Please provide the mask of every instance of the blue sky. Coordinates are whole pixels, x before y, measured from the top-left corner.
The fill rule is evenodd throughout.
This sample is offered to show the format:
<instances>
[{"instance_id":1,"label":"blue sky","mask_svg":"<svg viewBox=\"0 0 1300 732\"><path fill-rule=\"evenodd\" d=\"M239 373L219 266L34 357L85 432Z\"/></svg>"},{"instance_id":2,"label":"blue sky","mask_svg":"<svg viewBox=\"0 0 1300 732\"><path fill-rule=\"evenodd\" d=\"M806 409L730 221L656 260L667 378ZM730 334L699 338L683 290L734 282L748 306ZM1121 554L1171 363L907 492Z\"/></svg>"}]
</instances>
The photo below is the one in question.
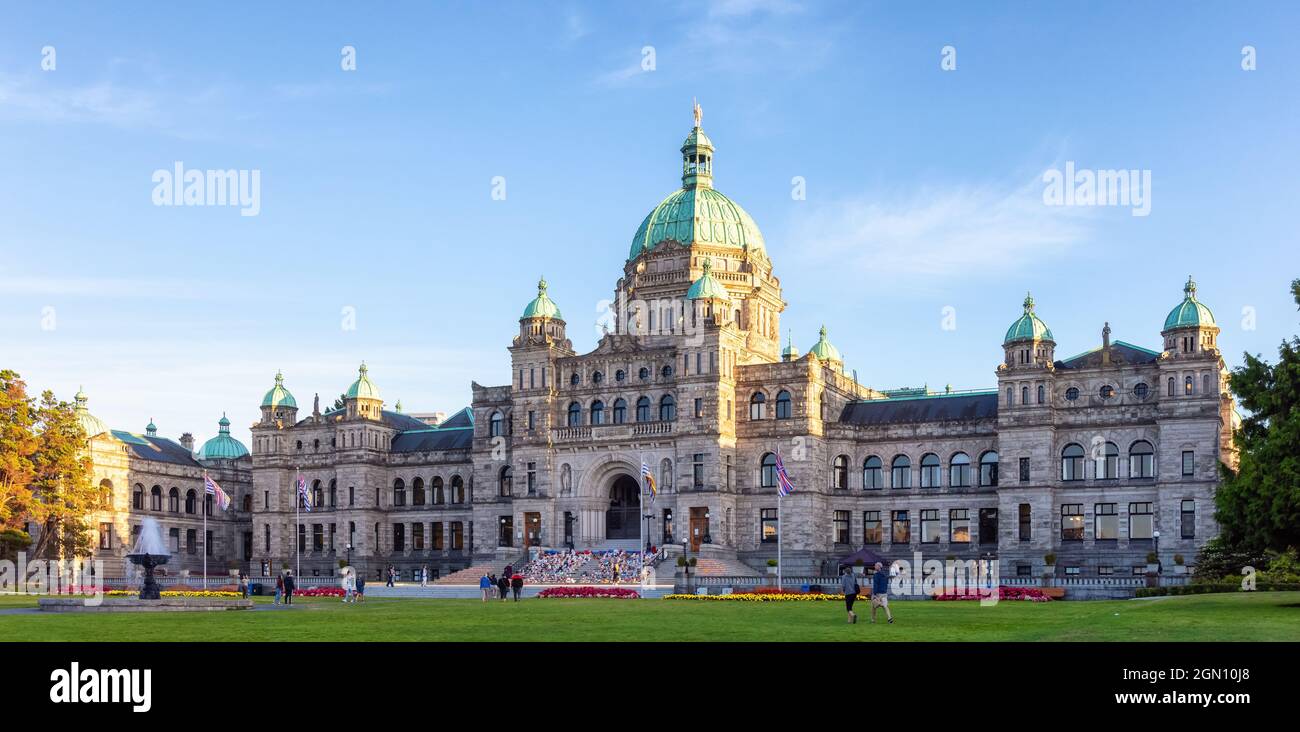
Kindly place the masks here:
<instances>
[{"instance_id":1,"label":"blue sky","mask_svg":"<svg viewBox=\"0 0 1300 732\"><path fill-rule=\"evenodd\" d=\"M141 431L151 416L165 436L211 437L224 410L243 440L278 367L305 410L316 391L327 404L351 382L363 358L389 404L400 398L406 411L456 410L470 401L469 382L507 383L508 345L539 274L545 274L580 352L595 345L600 301L610 298L635 229L648 211L679 184L678 147L691 126L691 99L699 98L716 151L715 185L747 209L763 230L789 305L781 322L805 351L823 322L861 380L873 386L991 387L1003 333L1031 289L1064 357L1094 347L1107 320L1116 338L1152 348L1189 272L1218 319L1230 365L1246 350L1269 355L1298 325L1286 285L1300 273L1296 231L1300 48L1293 38L1300 10L1284 3L802 3L791 0L737 0L717 3L438 3L175 6L10 3L0 15L0 364L67 399L84 383L94 412L115 427ZM1041 174L1070 160L1082 168L1151 170L1151 215L1139 218L1123 208L1043 206ZM178 162L195 169L257 169L261 178L260 213L246 218L233 207L155 207L151 175ZM356 71L340 70L341 48L356 48ZM944 45L956 49L956 70L939 68ZM1242 47L1255 47L1257 69L1242 70ZM495 175L506 178L506 201L490 197ZM806 201L790 196L794 176L806 180ZM356 330L341 328L343 308L355 308ZM41 70L45 46L55 48L55 70ZM941 328L945 306L955 308L956 329ZM641 68L646 46L654 48L654 70Z\"/></svg>"}]
</instances>

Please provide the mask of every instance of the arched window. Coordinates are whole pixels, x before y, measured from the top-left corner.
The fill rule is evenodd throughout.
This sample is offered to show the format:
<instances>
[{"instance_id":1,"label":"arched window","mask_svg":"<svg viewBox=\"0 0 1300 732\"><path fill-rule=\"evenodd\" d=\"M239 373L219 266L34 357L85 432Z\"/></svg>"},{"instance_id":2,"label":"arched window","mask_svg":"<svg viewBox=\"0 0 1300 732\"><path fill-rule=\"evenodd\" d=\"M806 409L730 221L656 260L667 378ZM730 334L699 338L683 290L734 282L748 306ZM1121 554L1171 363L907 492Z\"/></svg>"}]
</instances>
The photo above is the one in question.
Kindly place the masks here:
<instances>
[{"instance_id":1,"label":"arched window","mask_svg":"<svg viewBox=\"0 0 1300 732\"><path fill-rule=\"evenodd\" d=\"M168 510L173 513L179 513L180 509L180 496L178 488L172 487L168 493Z\"/></svg>"},{"instance_id":2,"label":"arched window","mask_svg":"<svg viewBox=\"0 0 1300 732\"><path fill-rule=\"evenodd\" d=\"M760 472L760 487L767 488L771 488L776 487L777 483L776 470L776 456L772 453L766 453L761 457Z\"/></svg>"},{"instance_id":3,"label":"arched window","mask_svg":"<svg viewBox=\"0 0 1300 732\"><path fill-rule=\"evenodd\" d=\"M790 419L792 415L792 409L791 396L789 392L785 390L778 391L776 399L776 419Z\"/></svg>"},{"instance_id":4,"label":"arched window","mask_svg":"<svg viewBox=\"0 0 1300 732\"><path fill-rule=\"evenodd\" d=\"M617 398L613 405L612 422L615 424L624 424L626 419L627 402L622 398Z\"/></svg>"},{"instance_id":5,"label":"arched window","mask_svg":"<svg viewBox=\"0 0 1300 732\"><path fill-rule=\"evenodd\" d=\"M649 379L650 375L650 370L646 367L641 367L638 372L638 377L644 381Z\"/></svg>"},{"instance_id":6,"label":"arched window","mask_svg":"<svg viewBox=\"0 0 1300 732\"><path fill-rule=\"evenodd\" d=\"M571 385L576 386L580 384L581 378L579 373L576 372L571 375L570 381Z\"/></svg>"},{"instance_id":7,"label":"arched window","mask_svg":"<svg viewBox=\"0 0 1300 732\"><path fill-rule=\"evenodd\" d=\"M910 459L905 455L899 455L894 458L891 464L891 487L895 489L903 489L911 487L911 482Z\"/></svg>"},{"instance_id":8,"label":"arched window","mask_svg":"<svg viewBox=\"0 0 1300 732\"><path fill-rule=\"evenodd\" d=\"M504 422L502 413L498 411L492 414L489 421L489 437L495 437L502 436L503 432Z\"/></svg>"},{"instance_id":9,"label":"arched window","mask_svg":"<svg viewBox=\"0 0 1300 732\"><path fill-rule=\"evenodd\" d=\"M465 501L465 491L463 479L458 475L454 475L451 481L452 504L463 504Z\"/></svg>"},{"instance_id":10,"label":"arched window","mask_svg":"<svg viewBox=\"0 0 1300 732\"><path fill-rule=\"evenodd\" d=\"M1037 403L1041 405L1045 403L1045 388L1042 384L1037 387Z\"/></svg>"},{"instance_id":11,"label":"arched window","mask_svg":"<svg viewBox=\"0 0 1300 732\"><path fill-rule=\"evenodd\" d=\"M191 515L195 513L197 509L197 495L195 490L191 489L186 493L185 504L185 513Z\"/></svg>"},{"instance_id":12,"label":"arched window","mask_svg":"<svg viewBox=\"0 0 1300 732\"><path fill-rule=\"evenodd\" d=\"M425 485L422 477L417 477L413 480L412 487L412 505L419 506L425 505L426 501Z\"/></svg>"},{"instance_id":13,"label":"arched window","mask_svg":"<svg viewBox=\"0 0 1300 732\"><path fill-rule=\"evenodd\" d=\"M626 372L621 369L616 370L615 376L616 382L623 382L626 377Z\"/></svg>"},{"instance_id":14,"label":"arched window","mask_svg":"<svg viewBox=\"0 0 1300 732\"><path fill-rule=\"evenodd\" d=\"M436 476L431 480L431 488L434 505L441 505L446 502L445 497L443 478Z\"/></svg>"},{"instance_id":15,"label":"arched window","mask_svg":"<svg viewBox=\"0 0 1300 732\"><path fill-rule=\"evenodd\" d=\"M1193 379L1190 375L1185 377L1184 386L1184 391L1185 395L1192 395L1194 392L1194 383Z\"/></svg>"},{"instance_id":16,"label":"arched window","mask_svg":"<svg viewBox=\"0 0 1300 732\"><path fill-rule=\"evenodd\" d=\"M984 487L997 486L999 478L999 457L998 452L989 450L980 455L980 486Z\"/></svg>"},{"instance_id":17,"label":"arched window","mask_svg":"<svg viewBox=\"0 0 1300 732\"><path fill-rule=\"evenodd\" d=\"M849 489L849 455L836 455L834 460L831 463L831 487L838 491L845 491Z\"/></svg>"},{"instance_id":18,"label":"arched window","mask_svg":"<svg viewBox=\"0 0 1300 732\"><path fill-rule=\"evenodd\" d=\"M592 382L595 384L599 384L603 382L603 373L599 371L595 371L592 375Z\"/></svg>"},{"instance_id":19,"label":"arched window","mask_svg":"<svg viewBox=\"0 0 1300 732\"><path fill-rule=\"evenodd\" d=\"M940 486L941 474L941 462L938 456L932 453L924 454L921 460L921 488L934 488Z\"/></svg>"},{"instance_id":20,"label":"arched window","mask_svg":"<svg viewBox=\"0 0 1300 732\"><path fill-rule=\"evenodd\" d=\"M509 497L513 495L512 467L507 465L501 468L499 472L499 496L504 497Z\"/></svg>"},{"instance_id":21,"label":"arched window","mask_svg":"<svg viewBox=\"0 0 1300 732\"><path fill-rule=\"evenodd\" d=\"M138 510L144 510L144 489L143 485L137 483L134 487L132 498L132 508Z\"/></svg>"},{"instance_id":22,"label":"arched window","mask_svg":"<svg viewBox=\"0 0 1300 732\"><path fill-rule=\"evenodd\" d=\"M1203 375L1203 382L1202 393L1209 395L1213 393L1214 391L1212 384L1212 377L1209 373Z\"/></svg>"},{"instance_id":23,"label":"arched window","mask_svg":"<svg viewBox=\"0 0 1300 732\"><path fill-rule=\"evenodd\" d=\"M242 507L244 512L251 512L253 509L253 499L251 494L245 494L242 499Z\"/></svg>"},{"instance_id":24,"label":"arched window","mask_svg":"<svg viewBox=\"0 0 1300 732\"><path fill-rule=\"evenodd\" d=\"M971 462L969 456L963 452L958 452L951 457L950 464L950 476L949 483L950 487L969 487L971 484Z\"/></svg>"},{"instance_id":25,"label":"arched window","mask_svg":"<svg viewBox=\"0 0 1300 732\"><path fill-rule=\"evenodd\" d=\"M1155 459L1153 447L1149 441L1139 440L1132 444L1129 451L1130 464L1129 469L1131 478L1155 478Z\"/></svg>"},{"instance_id":26,"label":"arched window","mask_svg":"<svg viewBox=\"0 0 1300 732\"><path fill-rule=\"evenodd\" d=\"M1061 480L1066 481L1076 481L1084 479L1084 460L1085 452L1081 445L1071 443L1063 448L1061 462Z\"/></svg>"},{"instance_id":27,"label":"arched window","mask_svg":"<svg viewBox=\"0 0 1300 732\"><path fill-rule=\"evenodd\" d=\"M649 398L645 396L641 396L636 403L636 422L646 422L650 421L650 402Z\"/></svg>"},{"instance_id":28,"label":"arched window","mask_svg":"<svg viewBox=\"0 0 1300 732\"><path fill-rule=\"evenodd\" d=\"M673 483L672 463L670 459L666 458L661 461L660 470L660 474L659 489L663 491L671 491Z\"/></svg>"},{"instance_id":29,"label":"arched window","mask_svg":"<svg viewBox=\"0 0 1300 732\"><path fill-rule=\"evenodd\" d=\"M567 425L571 427L582 425L581 415L582 409L580 403L575 401L570 403L568 410Z\"/></svg>"},{"instance_id":30,"label":"arched window","mask_svg":"<svg viewBox=\"0 0 1300 732\"><path fill-rule=\"evenodd\" d=\"M204 494L203 508L204 514L209 516L213 515L214 495L210 494Z\"/></svg>"},{"instance_id":31,"label":"arched window","mask_svg":"<svg viewBox=\"0 0 1300 732\"><path fill-rule=\"evenodd\" d=\"M1028 386L1023 386L1021 392L1021 405L1027 405L1030 403L1029 390Z\"/></svg>"},{"instance_id":32,"label":"arched window","mask_svg":"<svg viewBox=\"0 0 1300 732\"><path fill-rule=\"evenodd\" d=\"M156 511L162 511L162 490L161 486L155 485L151 490L151 510Z\"/></svg>"},{"instance_id":33,"label":"arched window","mask_svg":"<svg viewBox=\"0 0 1300 732\"><path fill-rule=\"evenodd\" d=\"M590 410L590 423L593 425L600 425L604 424L604 405L603 401L597 400L592 403Z\"/></svg>"},{"instance_id":34,"label":"arched window","mask_svg":"<svg viewBox=\"0 0 1300 732\"><path fill-rule=\"evenodd\" d=\"M1013 390L1010 386L1006 390L1006 403L1009 407L1014 404L1013 395Z\"/></svg>"},{"instance_id":35,"label":"arched window","mask_svg":"<svg viewBox=\"0 0 1300 732\"><path fill-rule=\"evenodd\" d=\"M106 509L111 508L113 503L113 489L111 481L107 479L103 479L100 483L99 500L99 507Z\"/></svg>"},{"instance_id":36,"label":"arched window","mask_svg":"<svg viewBox=\"0 0 1300 732\"><path fill-rule=\"evenodd\" d=\"M659 421L671 421L675 419L675 400L673 396L665 394L661 399L659 405Z\"/></svg>"},{"instance_id":37,"label":"arched window","mask_svg":"<svg viewBox=\"0 0 1300 732\"><path fill-rule=\"evenodd\" d=\"M756 392L751 396L750 403L750 413L749 418L752 420L760 420L764 418L764 412L766 397L762 392Z\"/></svg>"},{"instance_id":38,"label":"arched window","mask_svg":"<svg viewBox=\"0 0 1300 732\"><path fill-rule=\"evenodd\" d=\"M1175 381L1173 377L1170 377L1167 382L1167 395L1171 397L1175 396Z\"/></svg>"},{"instance_id":39,"label":"arched window","mask_svg":"<svg viewBox=\"0 0 1300 732\"><path fill-rule=\"evenodd\" d=\"M673 367L670 365L664 365L661 370L661 374L663 378L670 378L673 374Z\"/></svg>"},{"instance_id":40,"label":"arched window","mask_svg":"<svg viewBox=\"0 0 1300 732\"><path fill-rule=\"evenodd\" d=\"M337 506L337 490L336 479L331 479L329 485L329 506L333 507Z\"/></svg>"},{"instance_id":41,"label":"arched window","mask_svg":"<svg viewBox=\"0 0 1300 732\"><path fill-rule=\"evenodd\" d=\"M1100 446L1095 462L1096 478L1102 480L1112 480L1118 478L1118 464L1119 450L1115 443L1107 442Z\"/></svg>"},{"instance_id":42,"label":"arched window","mask_svg":"<svg viewBox=\"0 0 1300 732\"><path fill-rule=\"evenodd\" d=\"M876 456L869 456L864 460L863 467L863 486L864 490L871 490L883 488L883 464L880 458Z\"/></svg>"},{"instance_id":43,"label":"arched window","mask_svg":"<svg viewBox=\"0 0 1300 732\"><path fill-rule=\"evenodd\" d=\"M311 493L312 505L317 508L321 507L323 504L323 498L324 498L320 480L314 480Z\"/></svg>"},{"instance_id":44,"label":"arched window","mask_svg":"<svg viewBox=\"0 0 1300 732\"><path fill-rule=\"evenodd\" d=\"M406 489L404 481L400 478L395 480L393 487L393 506L404 506L406 502Z\"/></svg>"}]
</instances>

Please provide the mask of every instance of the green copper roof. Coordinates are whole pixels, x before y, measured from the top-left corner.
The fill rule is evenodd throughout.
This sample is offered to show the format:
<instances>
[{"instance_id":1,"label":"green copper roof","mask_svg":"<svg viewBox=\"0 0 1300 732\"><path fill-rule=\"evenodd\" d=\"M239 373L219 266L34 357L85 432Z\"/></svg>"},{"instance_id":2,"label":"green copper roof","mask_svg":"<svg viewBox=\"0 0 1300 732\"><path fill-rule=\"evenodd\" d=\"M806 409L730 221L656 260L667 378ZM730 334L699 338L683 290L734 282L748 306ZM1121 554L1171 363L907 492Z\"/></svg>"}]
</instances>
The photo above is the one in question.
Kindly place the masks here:
<instances>
[{"instance_id":1,"label":"green copper roof","mask_svg":"<svg viewBox=\"0 0 1300 732\"><path fill-rule=\"evenodd\" d=\"M230 436L230 422L224 413L219 423L219 434L205 442L198 452L198 459L236 459L250 455L248 449L238 440Z\"/></svg>"},{"instance_id":2,"label":"green copper roof","mask_svg":"<svg viewBox=\"0 0 1300 732\"><path fill-rule=\"evenodd\" d=\"M150 420L146 427L146 436L156 436L157 432L157 428L151 417Z\"/></svg>"},{"instance_id":3,"label":"green copper roof","mask_svg":"<svg viewBox=\"0 0 1300 732\"><path fill-rule=\"evenodd\" d=\"M711 273L711 260L706 258L703 265L703 275L693 283L687 293L687 298L692 300L699 299L706 299L729 300L729 296L724 287Z\"/></svg>"},{"instance_id":4,"label":"green copper roof","mask_svg":"<svg viewBox=\"0 0 1300 732\"><path fill-rule=\"evenodd\" d=\"M78 421L88 438L110 431L106 423L88 412L86 405L89 399L80 388L74 398L75 402L74 410Z\"/></svg>"},{"instance_id":5,"label":"green copper roof","mask_svg":"<svg viewBox=\"0 0 1300 732\"><path fill-rule=\"evenodd\" d=\"M283 377L281 372L277 371L274 387L266 393L262 402L261 406L266 407L283 407L297 409L296 401L292 395L283 385Z\"/></svg>"},{"instance_id":6,"label":"green copper roof","mask_svg":"<svg viewBox=\"0 0 1300 732\"><path fill-rule=\"evenodd\" d=\"M562 320L562 315L557 305L547 294L547 283L543 277L538 283L538 295L526 307L520 319L537 318L548 318Z\"/></svg>"},{"instance_id":7,"label":"green copper roof","mask_svg":"<svg viewBox=\"0 0 1300 732\"><path fill-rule=\"evenodd\" d=\"M819 340L809 351L810 354L816 356L819 360L831 362L842 362L842 358L840 353L836 347L831 344L827 338L827 328L823 325L820 330L819 335Z\"/></svg>"},{"instance_id":8,"label":"green copper roof","mask_svg":"<svg viewBox=\"0 0 1300 732\"><path fill-rule=\"evenodd\" d=\"M359 377L350 387L344 397L350 399L356 398L373 399L380 399L380 393L377 387L368 377L368 369L364 362L359 366Z\"/></svg>"},{"instance_id":9,"label":"green copper roof","mask_svg":"<svg viewBox=\"0 0 1300 732\"><path fill-rule=\"evenodd\" d=\"M1164 326L1164 330L1183 327L1191 327L1212 326L1216 324L1212 313L1208 307L1198 301L1196 297L1196 285L1190 274L1184 289L1185 299L1168 314Z\"/></svg>"},{"instance_id":10,"label":"green copper roof","mask_svg":"<svg viewBox=\"0 0 1300 732\"><path fill-rule=\"evenodd\" d=\"M781 353L782 357L789 360L797 360L799 356L799 352L793 345L792 334L788 334L788 340L786 348L783 349Z\"/></svg>"},{"instance_id":11,"label":"green copper roof","mask_svg":"<svg viewBox=\"0 0 1300 732\"><path fill-rule=\"evenodd\" d=\"M1024 311L1021 317L1011 324L1004 339L1004 345L1016 342L1037 340L1050 341L1054 342L1054 338L1049 328L1034 312L1035 303L1031 295L1027 293L1023 305Z\"/></svg>"}]
</instances>

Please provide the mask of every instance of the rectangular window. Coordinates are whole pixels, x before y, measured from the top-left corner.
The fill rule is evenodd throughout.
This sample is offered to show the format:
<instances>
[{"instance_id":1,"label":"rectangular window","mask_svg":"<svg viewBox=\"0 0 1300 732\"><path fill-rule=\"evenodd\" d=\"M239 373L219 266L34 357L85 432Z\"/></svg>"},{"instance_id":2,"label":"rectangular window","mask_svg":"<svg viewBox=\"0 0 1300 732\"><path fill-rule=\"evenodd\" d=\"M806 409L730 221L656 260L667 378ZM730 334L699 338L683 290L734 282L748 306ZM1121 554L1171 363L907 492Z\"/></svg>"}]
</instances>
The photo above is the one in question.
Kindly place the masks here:
<instances>
[{"instance_id":1,"label":"rectangular window","mask_svg":"<svg viewBox=\"0 0 1300 732\"><path fill-rule=\"evenodd\" d=\"M1026 503L1019 504L1018 517L1018 537L1020 541L1031 541L1032 537L1031 520L1031 505Z\"/></svg>"},{"instance_id":2,"label":"rectangular window","mask_svg":"<svg viewBox=\"0 0 1300 732\"><path fill-rule=\"evenodd\" d=\"M1152 503L1148 502L1129 504L1129 539L1153 539L1153 522Z\"/></svg>"},{"instance_id":3,"label":"rectangular window","mask_svg":"<svg viewBox=\"0 0 1300 732\"><path fill-rule=\"evenodd\" d=\"M186 542L186 552L192 555L197 553L197 532L193 529L187 529L185 538Z\"/></svg>"},{"instance_id":4,"label":"rectangular window","mask_svg":"<svg viewBox=\"0 0 1300 732\"><path fill-rule=\"evenodd\" d=\"M1016 566L1016 577L1028 577L1032 576L1032 565L1025 563L1018 563Z\"/></svg>"},{"instance_id":5,"label":"rectangular window","mask_svg":"<svg viewBox=\"0 0 1300 732\"><path fill-rule=\"evenodd\" d=\"M996 545L998 542L998 508L985 508L979 510L979 543L982 545Z\"/></svg>"},{"instance_id":6,"label":"rectangular window","mask_svg":"<svg viewBox=\"0 0 1300 732\"><path fill-rule=\"evenodd\" d=\"M264 491L264 501L263 505L264 509L269 510L270 506L269 505L269 491Z\"/></svg>"},{"instance_id":7,"label":"rectangular window","mask_svg":"<svg viewBox=\"0 0 1300 732\"><path fill-rule=\"evenodd\" d=\"M910 544L910 521L908 511L904 510L897 510L892 512L891 542L894 544Z\"/></svg>"},{"instance_id":8,"label":"rectangular window","mask_svg":"<svg viewBox=\"0 0 1300 732\"><path fill-rule=\"evenodd\" d=\"M1064 572L1066 576L1080 576L1080 567L1076 565L1069 565L1064 568Z\"/></svg>"},{"instance_id":9,"label":"rectangular window","mask_svg":"<svg viewBox=\"0 0 1300 732\"><path fill-rule=\"evenodd\" d=\"M312 529L312 545L313 551L318 552L323 551L324 543L323 524L313 524Z\"/></svg>"},{"instance_id":10,"label":"rectangular window","mask_svg":"<svg viewBox=\"0 0 1300 732\"><path fill-rule=\"evenodd\" d=\"M355 486L349 486L348 491L348 506L355 506Z\"/></svg>"},{"instance_id":11,"label":"rectangular window","mask_svg":"<svg viewBox=\"0 0 1300 732\"><path fill-rule=\"evenodd\" d=\"M940 541L941 529L939 517L939 511L936 509L930 509L920 511L921 521L921 543L937 543Z\"/></svg>"},{"instance_id":12,"label":"rectangular window","mask_svg":"<svg viewBox=\"0 0 1300 732\"><path fill-rule=\"evenodd\" d=\"M421 551L425 549L424 541L425 537L424 524L422 522L412 524L412 539L413 549L417 551Z\"/></svg>"},{"instance_id":13,"label":"rectangular window","mask_svg":"<svg viewBox=\"0 0 1300 732\"><path fill-rule=\"evenodd\" d=\"M269 525L264 525L264 552L269 553L271 544L270 527Z\"/></svg>"},{"instance_id":14,"label":"rectangular window","mask_svg":"<svg viewBox=\"0 0 1300 732\"><path fill-rule=\"evenodd\" d=\"M1084 537L1084 517L1082 504L1063 504L1061 510L1061 537L1063 541L1082 541Z\"/></svg>"},{"instance_id":15,"label":"rectangular window","mask_svg":"<svg viewBox=\"0 0 1300 732\"><path fill-rule=\"evenodd\" d=\"M332 522L329 526L329 533L328 535L329 539L328 548L331 552L335 551L336 544L335 540L336 532L336 524Z\"/></svg>"},{"instance_id":16,"label":"rectangular window","mask_svg":"<svg viewBox=\"0 0 1300 732\"><path fill-rule=\"evenodd\" d=\"M112 525L109 523L99 523L99 548L102 550L109 550L112 548L111 533Z\"/></svg>"},{"instance_id":17,"label":"rectangular window","mask_svg":"<svg viewBox=\"0 0 1300 732\"><path fill-rule=\"evenodd\" d=\"M968 509L950 509L950 526L949 539L950 543L970 543L970 521Z\"/></svg>"},{"instance_id":18,"label":"rectangular window","mask_svg":"<svg viewBox=\"0 0 1300 732\"><path fill-rule=\"evenodd\" d=\"M536 384L536 371L535 367L529 369L529 388L535 388Z\"/></svg>"},{"instance_id":19,"label":"rectangular window","mask_svg":"<svg viewBox=\"0 0 1300 732\"><path fill-rule=\"evenodd\" d=\"M534 431L536 427L536 418L535 411L530 410L527 414L527 423L529 431Z\"/></svg>"},{"instance_id":20,"label":"rectangular window","mask_svg":"<svg viewBox=\"0 0 1300 732\"><path fill-rule=\"evenodd\" d=\"M405 551L405 525L401 523L393 523L393 551L398 552Z\"/></svg>"},{"instance_id":21,"label":"rectangular window","mask_svg":"<svg viewBox=\"0 0 1300 732\"><path fill-rule=\"evenodd\" d=\"M1094 504L1094 538L1099 541L1110 541L1117 540L1119 528L1116 504L1112 503Z\"/></svg>"},{"instance_id":22,"label":"rectangular window","mask_svg":"<svg viewBox=\"0 0 1300 732\"><path fill-rule=\"evenodd\" d=\"M450 549L454 551L458 551L463 549L463 522L451 522L451 544Z\"/></svg>"},{"instance_id":23,"label":"rectangular window","mask_svg":"<svg viewBox=\"0 0 1300 732\"><path fill-rule=\"evenodd\" d=\"M513 547L513 516L499 516L498 547Z\"/></svg>"},{"instance_id":24,"label":"rectangular window","mask_svg":"<svg viewBox=\"0 0 1300 732\"><path fill-rule=\"evenodd\" d=\"M528 495L536 495L536 462L529 462L527 465L527 491Z\"/></svg>"},{"instance_id":25,"label":"rectangular window","mask_svg":"<svg viewBox=\"0 0 1300 732\"><path fill-rule=\"evenodd\" d=\"M703 418L703 398L694 398L694 414L695 418Z\"/></svg>"},{"instance_id":26,"label":"rectangular window","mask_svg":"<svg viewBox=\"0 0 1300 732\"><path fill-rule=\"evenodd\" d=\"M435 551L442 551L444 548L444 524L441 522L435 522L431 524L431 544L430 548Z\"/></svg>"},{"instance_id":27,"label":"rectangular window","mask_svg":"<svg viewBox=\"0 0 1300 732\"><path fill-rule=\"evenodd\" d=\"M1019 481L1022 483L1028 483L1030 480L1030 459L1026 457L1021 457L1019 460Z\"/></svg>"},{"instance_id":28,"label":"rectangular window","mask_svg":"<svg viewBox=\"0 0 1300 732\"><path fill-rule=\"evenodd\" d=\"M1195 538L1195 500L1187 499L1181 502L1181 538L1186 539L1190 539Z\"/></svg>"},{"instance_id":29,"label":"rectangular window","mask_svg":"<svg viewBox=\"0 0 1300 732\"><path fill-rule=\"evenodd\" d=\"M883 530L880 511L864 511L863 516L864 540L864 544L873 545L878 545L882 543L883 539Z\"/></svg>"},{"instance_id":30,"label":"rectangular window","mask_svg":"<svg viewBox=\"0 0 1300 732\"><path fill-rule=\"evenodd\" d=\"M1131 568L1131 575L1136 577L1140 577L1145 576L1146 572L1145 565L1133 565Z\"/></svg>"},{"instance_id":31,"label":"rectangular window","mask_svg":"<svg viewBox=\"0 0 1300 732\"><path fill-rule=\"evenodd\" d=\"M213 532L211 531L207 531L205 537L205 554L209 557L213 556L214 549Z\"/></svg>"},{"instance_id":32,"label":"rectangular window","mask_svg":"<svg viewBox=\"0 0 1300 732\"><path fill-rule=\"evenodd\" d=\"M1193 476L1195 472L1195 458L1194 451L1182 451L1182 476Z\"/></svg>"},{"instance_id":33,"label":"rectangular window","mask_svg":"<svg viewBox=\"0 0 1300 732\"><path fill-rule=\"evenodd\" d=\"M1109 565L1098 565L1098 576L1112 576L1114 573L1114 567Z\"/></svg>"},{"instance_id":34,"label":"rectangular window","mask_svg":"<svg viewBox=\"0 0 1300 732\"><path fill-rule=\"evenodd\" d=\"M703 488L704 484L704 454L697 453L693 455L693 486L697 489Z\"/></svg>"},{"instance_id":35,"label":"rectangular window","mask_svg":"<svg viewBox=\"0 0 1300 732\"><path fill-rule=\"evenodd\" d=\"M833 514L833 541L837 544L849 544L849 521L850 523L849 511L837 510Z\"/></svg>"},{"instance_id":36,"label":"rectangular window","mask_svg":"<svg viewBox=\"0 0 1300 732\"><path fill-rule=\"evenodd\" d=\"M760 509L760 541L763 543L775 543L778 539L778 521L777 510L772 508Z\"/></svg>"}]
</instances>

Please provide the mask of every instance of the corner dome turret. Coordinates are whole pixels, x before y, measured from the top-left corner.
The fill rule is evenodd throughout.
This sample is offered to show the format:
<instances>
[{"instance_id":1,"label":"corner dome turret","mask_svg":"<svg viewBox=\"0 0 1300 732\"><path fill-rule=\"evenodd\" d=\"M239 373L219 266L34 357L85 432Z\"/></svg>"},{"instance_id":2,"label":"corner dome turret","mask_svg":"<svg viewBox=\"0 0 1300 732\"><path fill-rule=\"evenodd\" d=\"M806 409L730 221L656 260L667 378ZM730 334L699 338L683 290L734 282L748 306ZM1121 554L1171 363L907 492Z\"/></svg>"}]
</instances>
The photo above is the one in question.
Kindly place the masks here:
<instances>
[{"instance_id":1,"label":"corner dome turret","mask_svg":"<svg viewBox=\"0 0 1300 732\"><path fill-rule=\"evenodd\" d=\"M197 456L199 460L222 459L237 459L250 455L248 449L238 440L230 436L230 422L224 412L222 417L219 421L219 434L205 442L198 452Z\"/></svg>"},{"instance_id":2,"label":"corner dome turret","mask_svg":"<svg viewBox=\"0 0 1300 732\"><path fill-rule=\"evenodd\" d=\"M809 350L809 354L814 356L822 361L842 365L843 361L839 350L827 339L827 328L823 325L820 329L818 342Z\"/></svg>"},{"instance_id":3,"label":"corner dome turret","mask_svg":"<svg viewBox=\"0 0 1300 732\"><path fill-rule=\"evenodd\" d=\"M279 407L297 409L296 401L292 395L283 385L283 374L278 370L275 379L275 384L265 395L261 405L263 407L281 408Z\"/></svg>"},{"instance_id":4,"label":"corner dome turret","mask_svg":"<svg viewBox=\"0 0 1300 732\"><path fill-rule=\"evenodd\" d=\"M364 362L359 366L359 378L351 384L345 395L345 399L381 399L378 387L368 378L368 368Z\"/></svg>"},{"instance_id":5,"label":"corner dome turret","mask_svg":"<svg viewBox=\"0 0 1300 732\"><path fill-rule=\"evenodd\" d=\"M1050 341L1055 343L1054 338L1046 323L1039 318L1034 311L1035 303L1031 294L1027 293L1023 305L1023 315L1012 323L1008 329L1004 341L1004 345L1021 342L1032 341Z\"/></svg>"},{"instance_id":6,"label":"corner dome turret","mask_svg":"<svg viewBox=\"0 0 1300 732\"><path fill-rule=\"evenodd\" d=\"M106 433L111 431L107 424L90 413L87 408L88 397L80 387L74 398L75 405L74 410L77 420L88 438L92 438L100 434Z\"/></svg>"},{"instance_id":7,"label":"corner dome turret","mask_svg":"<svg viewBox=\"0 0 1300 732\"><path fill-rule=\"evenodd\" d=\"M1217 325L1211 310L1196 298L1196 284L1190 275L1184 289L1184 300L1171 310L1165 321L1163 330L1167 331L1177 328L1185 328L1209 327Z\"/></svg>"},{"instance_id":8,"label":"corner dome turret","mask_svg":"<svg viewBox=\"0 0 1300 732\"><path fill-rule=\"evenodd\" d=\"M563 318L558 306L547 294L548 285L543 276L538 283L538 294L527 306L521 315L520 320L536 318L546 318L559 320Z\"/></svg>"},{"instance_id":9,"label":"corner dome turret","mask_svg":"<svg viewBox=\"0 0 1300 732\"><path fill-rule=\"evenodd\" d=\"M687 299L694 300L705 299L729 301L729 296L724 287L712 273L711 259L705 258L703 265L703 274L688 288Z\"/></svg>"}]
</instances>

